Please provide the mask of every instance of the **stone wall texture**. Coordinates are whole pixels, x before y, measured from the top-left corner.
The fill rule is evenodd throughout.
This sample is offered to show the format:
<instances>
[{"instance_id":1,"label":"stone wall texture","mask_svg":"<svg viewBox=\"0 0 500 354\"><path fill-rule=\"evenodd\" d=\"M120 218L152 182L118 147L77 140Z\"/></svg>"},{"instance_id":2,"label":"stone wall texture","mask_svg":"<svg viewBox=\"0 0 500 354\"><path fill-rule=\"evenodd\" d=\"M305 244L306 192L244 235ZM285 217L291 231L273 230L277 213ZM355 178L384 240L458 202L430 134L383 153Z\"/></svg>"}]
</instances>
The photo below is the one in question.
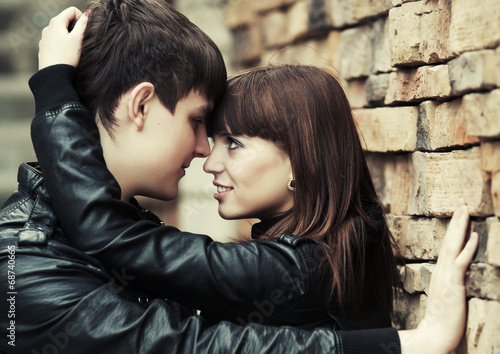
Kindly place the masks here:
<instances>
[{"instance_id":1,"label":"stone wall texture","mask_svg":"<svg viewBox=\"0 0 500 354\"><path fill-rule=\"evenodd\" d=\"M480 235L480 248L467 274L468 314L466 333L456 353L500 353L500 177L500 0L439 0L229 0L226 6L226 23L235 37L233 66L238 70L257 65L277 63L310 64L333 69L343 81L365 145L366 155L376 188L388 214L388 221L406 262L401 268L401 281L395 306L394 325L399 328L414 328L422 318L425 310L429 280L437 258L441 241L458 198L463 197L470 207L473 227Z\"/></svg>"}]
</instances>

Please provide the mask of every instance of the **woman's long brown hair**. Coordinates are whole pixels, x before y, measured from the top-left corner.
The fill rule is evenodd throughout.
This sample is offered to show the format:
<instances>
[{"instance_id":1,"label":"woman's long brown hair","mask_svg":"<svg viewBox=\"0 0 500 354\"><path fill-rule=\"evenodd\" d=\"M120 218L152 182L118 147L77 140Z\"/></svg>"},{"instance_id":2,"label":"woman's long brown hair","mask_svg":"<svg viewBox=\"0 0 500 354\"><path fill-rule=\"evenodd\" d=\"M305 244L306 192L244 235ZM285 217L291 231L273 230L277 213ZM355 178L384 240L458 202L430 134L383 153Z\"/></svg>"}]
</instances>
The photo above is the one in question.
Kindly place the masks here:
<instances>
[{"instance_id":1,"label":"woman's long brown hair","mask_svg":"<svg viewBox=\"0 0 500 354\"><path fill-rule=\"evenodd\" d=\"M326 255L325 261L332 284L332 295L335 299L333 306L339 311L346 309L360 309L367 296L376 301L382 313L382 325L390 326L390 317L392 312L393 286L397 278L395 259L393 252L394 242L385 222L367 166L350 105L339 82L331 73L313 66L282 65L262 68L254 68L230 79L223 102L215 112L215 118L209 128L210 134L228 130L235 135L254 136L273 141L289 155L295 180L294 207L266 233L270 237L276 237L282 233L289 233L312 239L322 247Z\"/></svg>"}]
</instances>

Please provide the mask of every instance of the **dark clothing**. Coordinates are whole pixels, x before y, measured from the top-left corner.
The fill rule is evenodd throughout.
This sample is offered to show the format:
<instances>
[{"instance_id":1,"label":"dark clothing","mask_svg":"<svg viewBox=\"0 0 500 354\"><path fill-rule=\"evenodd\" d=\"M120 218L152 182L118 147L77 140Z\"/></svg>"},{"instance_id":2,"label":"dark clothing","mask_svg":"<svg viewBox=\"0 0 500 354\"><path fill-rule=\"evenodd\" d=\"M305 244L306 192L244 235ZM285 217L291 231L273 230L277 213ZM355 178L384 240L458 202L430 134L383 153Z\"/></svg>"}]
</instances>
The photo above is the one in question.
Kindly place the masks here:
<instances>
[{"instance_id":1,"label":"dark clothing","mask_svg":"<svg viewBox=\"0 0 500 354\"><path fill-rule=\"evenodd\" d=\"M197 309L212 323L225 320L240 324L252 322L271 325L290 325L308 329L323 327L339 329L353 329L340 327L328 310L332 283L318 271L325 257L321 247L309 239L285 234L269 239L255 239L249 242L235 243L213 242L209 236L182 232L175 228L144 221L131 204L120 200L120 187L106 167L101 146L96 142L89 142L85 132L93 131L97 128L88 111L77 103L70 103L55 110L39 113L32 124L34 148L39 158L52 202L70 244L100 260L106 268L124 268L133 277L132 284ZM372 301L368 318L376 320L376 307ZM380 327L380 321L372 321L368 327ZM37 87L37 76L31 82L32 87Z\"/></svg>"},{"instance_id":2,"label":"dark clothing","mask_svg":"<svg viewBox=\"0 0 500 354\"><path fill-rule=\"evenodd\" d=\"M3 206L0 215L0 266L5 275L0 287L4 296L12 301L0 301L0 323L2 335L0 342L0 353L113 353L213 353L246 352L250 353L271 352L320 352L341 353L341 338L337 333L319 330L314 333L287 329L275 329L258 326L241 327L225 322L211 327L198 316L189 316L188 309L172 301L165 301L130 286L131 277L124 268L114 268L108 273L96 259L67 245L64 236L53 212L41 173L32 165L22 164L18 173L19 188ZM15 275L10 283L6 281L8 269Z\"/></svg>"},{"instance_id":3,"label":"dark clothing","mask_svg":"<svg viewBox=\"0 0 500 354\"><path fill-rule=\"evenodd\" d=\"M48 177L47 187L65 234L71 243L99 259L110 269L120 269L126 276L126 282L138 289L145 289L203 310L214 322L224 317L240 324L251 321L279 324L334 326L334 322L317 309L324 305L313 303L312 299L321 300L312 296L306 263L315 252L317 245L287 234L273 240L262 240L238 244L224 244L213 242L208 236L188 234L143 218L136 206L119 201L120 188L105 167L101 149L92 138L96 128L87 110L75 100L67 74L73 70L66 66L55 66L39 72L31 82L36 99L38 113L32 125L33 139L44 173ZM174 348L181 352L226 351L228 347L240 352L261 352L267 350L282 352L304 351L313 352L382 352L392 347L399 351L399 340L395 329L348 332L332 332L317 330L308 335L297 329L273 329L256 325L244 328L225 322L210 328L198 317L190 317L182 321L183 315L171 316L172 305L156 299L144 306L126 299L126 293L134 291L126 289L113 295L121 300L121 314L109 314L105 301L100 307L100 298L86 315L88 326L79 327L84 335L72 336L70 342L96 335L95 321L112 317L112 329L126 322L128 333L133 333L125 347L134 352L161 352L160 347L172 351L168 340L176 342ZM47 300L44 296L27 299L31 308L45 302L52 304L48 323L61 329L70 313L80 314L73 307L95 290L91 282L79 281L76 274L73 287L83 293L59 292L58 278L48 276L46 293L57 292ZM143 345L146 326L141 320L153 305L163 309L164 319L150 319L147 324L157 337L153 338L159 346ZM25 285L26 293L35 293L45 277L45 271L35 271L36 280ZM24 225L15 225L5 222L12 230L9 242L16 242ZM9 219L16 211L16 204L5 206L2 219ZM122 350L116 341L103 339L111 349ZM9 250L2 248L0 261L6 265ZM23 325L29 326L38 322L27 314ZM56 252L44 258L59 262L60 254ZM27 256L26 263L39 256L35 253ZM65 267L56 267L63 280ZM45 246L32 246L46 251L53 239ZM54 76L62 76L66 83L54 80ZM42 334L53 328L42 325ZM49 343L46 334L38 343ZM54 96L45 95L47 86ZM25 213L26 223L32 213ZM224 337L216 335L225 330ZM10 234L2 232L2 239ZM74 258L80 267L80 258ZM293 316L286 313L287 307Z\"/></svg>"}]
</instances>

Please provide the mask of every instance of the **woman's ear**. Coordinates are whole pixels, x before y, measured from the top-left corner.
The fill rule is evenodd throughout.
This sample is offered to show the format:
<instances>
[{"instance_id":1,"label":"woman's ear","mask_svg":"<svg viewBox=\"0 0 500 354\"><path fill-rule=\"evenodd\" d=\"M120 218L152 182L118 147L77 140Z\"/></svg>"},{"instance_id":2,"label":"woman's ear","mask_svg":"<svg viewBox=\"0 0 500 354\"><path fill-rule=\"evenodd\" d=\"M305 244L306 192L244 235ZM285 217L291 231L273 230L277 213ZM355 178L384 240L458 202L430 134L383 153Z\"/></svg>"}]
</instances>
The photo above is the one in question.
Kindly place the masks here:
<instances>
[{"instance_id":1,"label":"woman's ear","mask_svg":"<svg viewBox=\"0 0 500 354\"><path fill-rule=\"evenodd\" d=\"M149 104L153 99L155 95L155 88L153 84L149 82L142 82L133 88L129 97L128 104L128 116L132 123L136 125L138 130L142 130L147 113L148 112Z\"/></svg>"}]
</instances>

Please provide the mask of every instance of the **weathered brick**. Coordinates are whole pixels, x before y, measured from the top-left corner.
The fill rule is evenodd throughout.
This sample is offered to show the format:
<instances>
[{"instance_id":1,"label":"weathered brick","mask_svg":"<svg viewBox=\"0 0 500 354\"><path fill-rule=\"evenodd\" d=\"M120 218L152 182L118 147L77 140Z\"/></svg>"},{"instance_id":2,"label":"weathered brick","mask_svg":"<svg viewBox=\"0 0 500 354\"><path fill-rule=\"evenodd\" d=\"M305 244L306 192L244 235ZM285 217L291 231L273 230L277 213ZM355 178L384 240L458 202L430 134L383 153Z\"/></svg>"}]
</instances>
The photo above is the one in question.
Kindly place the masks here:
<instances>
[{"instance_id":1,"label":"weathered brick","mask_svg":"<svg viewBox=\"0 0 500 354\"><path fill-rule=\"evenodd\" d=\"M424 101L419 106L418 128L417 135L417 148L430 151L457 146L479 143L479 138L467 134L467 123L462 112L462 99L458 99L453 101L441 103L434 101Z\"/></svg>"},{"instance_id":2,"label":"weathered brick","mask_svg":"<svg viewBox=\"0 0 500 354\"><path fill-rule=\"evenodd\" d=\"M366 159L374 186L381 203L385 211L389 213L391 204L390 194L393 184L393 180L395 167L393 154L384 154L365 152Z\"/></svg>"},{"instance_id":3,"label":"weathered brick","mask_svg":"<svg viewBox=\"0 0 500 354\"><path fill-rule=\"evenodd\" d=\"M453 57L452 53L449 48L448 38L450 19L450 14L448 0L439 0L437 1L421 1L406 3L399 7L392 8L389 12L389 33L392 53L391 58L392 65L412 65L426 63L428 64L441 62Z\"/></svg>"},{"instance_id":4,"label":"weathered brick","mask_svg":"<svg viewBox=\"0 0 500 354\"><path fill-rule=\"evenodd\" d=\"M451 0L451 7L450 40L450 49L454 52L460 53L473 50L480 50L486 48L493 48L500 44L500 2L497 0L482 0L477 2L468 0Z\"/></svg>"},{"instance_id":5,"label":"weathered brick","mask_svg":"<svg viewBox=\"0 0 500 354\"><path fill-rule=\"evenodd\" d=\"M330 23L336 28L343 27L347 25L353 24L356 22L352 16L352 12L350 2L352 0L326 0L326 7Z\"/></svg>"},{"instance_id":6,"label":"weathered brick","mask_svg":"<svg viewBox=\"0 0 500 354\"><path fill-rule=\"evenodd\" d=\"M459 57L450 61L448 64L452 94L459 95L475 90L480 90L491 89L497 86L498 80L497 56L495 50L484 50L482 51L465 53Z\"/></svg>"},{"instance_id":7,"label":"weathered brick","mask_svg":"<svg viewBox=\"0 0 500 354\"><path fill-rule=\"evenodd\" d=\"M489 264L495 266L500 267L500 221L497 217L493 217L486 220L486 227L488 234L485 256L485 261Z\"/></svg>"},{"instance_id":8,"label":"weathered brick","mask_svg":"<svg viewBox=\"0 0 500 354\"><path fill-rule=\"evenodd\" d=\"M376 16L387 12L392 6L392 0L351 0L350 2L353 19L358 20L362 20Z\"/></svg>"},{"instance_id":9,"label":"weathered brick","mask_svg":"<svg viewBox=\"0 0 500 354\"><path fill-rule=\"evenodd\" d=\"M478 297L491 300L500 301L500 267L496 267L485 263L475 263L470 266L470 270L466 273L465 282L467 292L467 296Z\"/></svg>"},{"instance_id":10,"label":"weathered brick","mask_svg":"<svg viewBox=\"0 0 500 354\"><path fill-rule=\"evenodd\" d=\"M492 173L491 180L491 195L493 200L494 210L494 214L499 217L500 217L500 171L495 171L497 172Z\"/></svg>"},{"instance_id":11,"label":"weathered brick","mask_svg":"<svg viewBox=\"0 0 500 354\"><path fill-rule=\"evenodd\" d=\"M387 217L388 225L395 238L401 254L406 260L436 260L438 257L441 243L446 233L449 222L449 219L428 218L424 218L405 216L399 216L388 214Z\"/></svg>"},{"instance_id":12,"label":"weathered brick","mask_svg":"<svg viewBox=\"0 0 500 354\"><path fill-rule=\"evenodd\" d=\"M262 35L263 39L263 43L266 48L273 48L281 46L287 43L288 39L288 25L286 13L282 11L276 10L277 11L272 11L262 16L260 22L260 28Z\"/></svg>"},{"instance_id":13,"label":"weathered brick","mask_svg":"<svg viewBox=\"0 0 500 354\"><path fill-rule=\"evenodd\" d=\"M363 79L357 80L350 80L346 85L345 91L352 108L362 108L368 106L367 95L367 80Z\"/></svg>"},{"instance_id":14,"label":"weathered brick","mask_svg":"<svg viewBox=\"0 0 500 354\"><path fill-rule=\"evenodd\" d=\"M412 157L412 163L410 167L411 182L410 187L410 195L408 209L409 213L415 215L430 215L440 217L451 216L459 198L464 198L468 205L471 214L477 216L492 215L493 209L488 181L483 180L481 169L480 148L476 147L468 150L454 151L450 153L427 153L415 152Z\"/></svg>"},{"instance_id":15,"label":"weathered brick","mask_svg":"<svg viewBox=\"0 0 500 354\"><path fill-rule=\"evenodd\" d=\"M496 50L496 65L497 71L496 75L497 79L497 86L500 87L500 45Z\"/></svg>"},{"instance_id":16,"label":"weathered brick","mask_svg":"<svg viewBox=\"0 0 500 354\"><path fill-rule=\"evenodd\" d=\"M481 146L481 167L483 171L488 172L493 172L500 171L500 141L493 141L485 140L487 141L482 141Z\"/></svg>"},{"instance_id":17,"label":"weathered brick","mask_svg":"<svg viewBox=\"0 0 500 354\"><path fill-rule=\"evenodd\" d=\"M384 102L387 92L389 85L390 73L381 73L383 74L370 75L366 83L366 97L368 102L372 105L380 105Z\"/></svg>"},{"instance_id":18,"label":"weathered brick","mask_svg":"<svg viewBox=\"0 0 500 354\"><path fill-rule=\"evenodd\" d=\"M257 19L256 13L251 6L251 2L247 0L230 0L226 6L225 11L225 21L227 25L230 29L233 29L243 25L249 25L255 23Z\"/></svg>"},{"instance_id":19,"label":"weathered brick","mask_svg":"<svg viewBox=\"0 0 500 354\"><path fill-rule=\"evenodd\" d=\"M338 77L340 77L338 71L340 60L340 54L341 32L339 31L330 31L326 39L327 43L327 57L329 65L333 68L335 68Z\"/></svg>"},{"instance_id":20,"label":"weathered brick","mask_svg":"<svg viewBox=\"0 0 500 354\"><path fill-rule=\"evenodd\" d=\"M362 140L366 142L366 150L378 152L397 151L413 151L416 147L416 136L418 113L418 107L395 107L393 108L384 107L380 108L355 110L355 115L361 135Z\"/></svg>"},{"instance_id":21,"label":"weathered brick","mask_svg":"<svg viewBox=\"0 0 500 354\"><path fill-rule=\"evenodd\" d=\"M234 35L234 43L236 51L236 60L241 63L253 63L259 60L261 56L263 51L261 35L258 26L254 24L249 26L243 26L233 31Z\"/></svg>"},{"instance_id":22,"label":"weathered brick","mask_svg":"<svg viewBox=\"0 0 500 354\"><path fill-rule=\"evenodd\" d=\"M307 4L305 0L299 0L291 6L287 13L287 25L288 27L287 40L291 42L307 35L309 30L309 21L308 8Z\"/></svg>"},{"instance_id":23,"label":"weathered brick","mask_svg":"<svg viewBox=\"0 0 500 354\"><path fill-rule=\"evenodd\" d=\"M309 19L308 23L309 31L313 33L323 32L328 29L332 27L332 20L329 13L328 0L307 0L308 8L308 15Z\"/></svg>"},{"instance_id":24,"label":"weathered brick","mask_svg":"<svg viewBox=\"0 0 500 354\"><path fill-rule=\"evenodd\" d=\"M391 49L389 35L389 21L384 17L375 21L371 24L371 28L370 32L372 36L372 45L373 55L372 64L370 68L370 73L378 73L389 72L392 70L391 57Z\"/></svg>"},{"instance_id":25,"label":"weathered brick","mask_svg":"<svg viewBox=\"0 0 500 354\"><path fill-rule=\"evenodd\" d=\"M484 353L496 353L500 352L500 336L497 335L500 333L500 303L495 301L491 301L473 298L468 301L468 312L466 329L464 341L457 351L457 354L466 353L471 354L475 353L479 354Z\"/></svg>"},{"instance_id":26,"label":"weathered brick","mask_svg":"<svg viewBox=\"0 0 500 354\"><path fill-rule=\"evenodd\" d=\"M365 77L369 75L370 73L372 57L372 44L369 26L365 25L349 29L342 31L339 52L340 57L345 59L340 61L339 68L339 72L342 78L347 79Z\"/></svg>"},{"instance_id":27,"label":"weathered brick","mask_svg":"<svg viewBox=\"0 0 500 354\"><path fill-rule=\"evenodd\" d=\"M346 79L365 77L373 73L382 72L387 72L391 70L389 50L389 44L386 33L388 29L385 18L382 18L367 24L342 31L339 52L341 58L349 58L340 61L339 71L341 76Z\"/></svg>"},{"instance_id":28,"label":"weathered brick","mask_svg":"<svg viewBox=\"0 0 500 354\"><path fill-rule=\"evenodd\" d=\"M498 109L500 106L500 88L487 93L475 93L469 94L463 97L463 104L464 114L467 121L467 128L468 134L483 137L500 137L500 110Z\"/></svg>"},{"instance_id":29,"label":"weathered brick","mask_svg":"<svg viewBox=\"0 0 500 354\"><path fill-rule=\"evenodd\" d=\"M241 1L248 1L251 5L254 10L258 12L263 12L267 11L292 4L295 0L242 0L238 0Z\"/></svg>"},{"instance_id":30,"label":"weathered brick","mask_svg":"<svg viewBox=\"0 0 500 354\"><path fill-rule=\"evenodd\" d=\"M278 51L268 51L263 57L262 65L281 63L293 64L312 65L322 67L329 70L332 70L329 54L329 43L327 39L312 39L305 42L288 46Z\"/></svg>"},{"instance_id":31,"label":"weathered brick","mask_svg":"<svg viewBox=\"0 0 500 354\"><path fill-rule=\"evenodd\" d=\"M401 275L404 289L411 294L419 292L423 292L428 293L429 289L430 281L432 274L436 266L435 264L427 263L408 263L402 270Z\"/></svg>"},{"instance_id":32,"label":"weathered brick","mask_svg":"<svg viewBox=\"0 0 500 354\"><path fill-rule=\"evenodd\" d=\"M427 296L423 294L408 294L401 289L397 289L396 294L396 300L394 305L393 322L394 327L401 329L415 329L424 317L427 304Z\"/></svg>"},{"instance_id":33,"label":"weathered brick","mask_svg":"<svg viewBox=\"0 0 500 354\"><path fill-rule=\"evenodd\" d=\"M388 90L384 104L391 104L395 102L406 102L419 101L426 99L437 98L437 99L449 97L451 94L451 86L449 80L449 74L447 65L439 65L435 66L425 66L410 70L400 70L391 73Z\"/></svg>"},{"instance_id":34,"label":"weathered brick","mask_svg":"<svg viewBox=\"0 0 500 354\"><path fill-rule=\"evenodd\" d=\"M377 193L385 210L397 215L407 215L410 178L409 173L409 154L399 154L395 155L389 154L381 154L367 153L367 160L373 182Z\"/></svg>"}]
</instances>

